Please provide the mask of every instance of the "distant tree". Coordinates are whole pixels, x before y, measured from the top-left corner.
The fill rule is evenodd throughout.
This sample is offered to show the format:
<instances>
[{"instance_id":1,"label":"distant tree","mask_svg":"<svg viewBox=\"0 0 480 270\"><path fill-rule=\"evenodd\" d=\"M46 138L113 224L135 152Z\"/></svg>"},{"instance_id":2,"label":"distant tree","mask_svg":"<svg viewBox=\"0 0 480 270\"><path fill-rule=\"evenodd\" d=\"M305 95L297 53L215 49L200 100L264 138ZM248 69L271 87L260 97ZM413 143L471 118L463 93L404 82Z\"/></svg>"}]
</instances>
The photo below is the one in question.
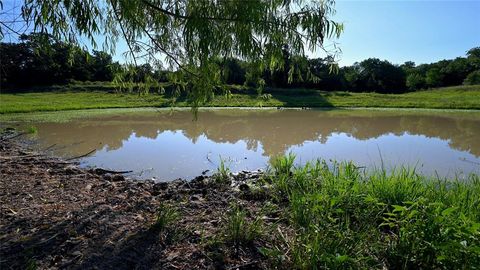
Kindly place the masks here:
<instances>
[{"instance_id":1,"label":"distant tree","mask_svg":"<svg viewBox=\"0 0 480 270\"><path fill-rule=\"evenodd\" d=\"M93 58L90 65L92 70L93 76L93 80L96 81L112 81L113 77L114 67L111 65L113 65L112 56L106 52L93 50Z\"/></svg>"},{"instance_id":2,"label":"distant tree","mask_svg":"<svg viewBox=\"0 0 480 270\"><path fill-rule=\"evenodd\" d=\"M133 74L133 78L132 81L135 82L144 82L146 81L148 77L152 77L153 75L153 68L150 64L146 63L147 64L138 65L140 66L135 67L135 70Z\"/></svg>"},{"instance_id":3,"label":"distant tree","mask_svg":"<svg viewBox=\"0 0 480 270\"><path fill-rule=\"evenodd\" d=\"M359 72L357 80L359 80L358 85L364 89L368 90L372 90L376 92L383 93L399 93L404 92L406 88L405 83L405 74L403 70L398 66L396 66L387 61L382 61L378 59L374 58L370 58L363 61L358 64L358 68Z\"/></svg>"},{"instance_id":4,"label":"distant tree","mask_svg":"<svg viewBox=\"0 0 480 270\"><path fill-rule=\"evenodd\" d=\"M447 86L460 85L469 73L473 71L474 69L467 59L462 57L458 57L456 59L448 61L447 65L440 70L443 74L443 80L442 85Z\"/></svg>"},{"instance_id":5,"label":"distant tree","mask_svg":"<svg viewBox=\"0 0 480 270\"><path fill-rule=\"evenodd\" d=\"M228 58L220 61L222 66L222 74L224 82L228 84L232 84L241 85L245 83L246 70L239 59L232 58Z\"/></svg>"},{"instance_id":6,"label":"distant tree","mask_svg":"<svg viewBox=\"0 0 480 270\"><path fill-rule=\"evenodd\" d=\"M165 70L164 70L158 68L154 71L153 78L159 82L167 82L168 80L169 74L173 72Z\"/></svg>"},{"instance_id":7,"label":"distant tree","mask_svg":"<svg viewBox=\"0 0 480 270\"><path fill-rule=\"evenodd\" d=\"M421 74L417 73L412 73L408 75L406 79L406 86L407 86L409 90L416 90L421 89L425 87L425 79Z\"/></svg>"},{"instance_id":8,"label":"distant tree","mask_svg":"<svg viewBox=\"0 0 480 270\"><path fill-rule=\"evenodd\" d=\"M105 81L111 81L113 78L113 71L119 69L118 63L113 63L112 58L108 53L95 51L93 56L87 51L71 44L59 41L48 35L42 34L21 35L18 43L0 43L1 59L2 63L1 68L1 80L2 86L13 88L19 88L27 86L40 85L62 84L73 80L80 81L100 80Z\"/></svg>"},{"instance_id":9,"label":"distant tree","mask_svg":"<svg viewBox=\"0 0 480 270\"><path fill-rule=\"evenodd\" d=\"M471 66L476 70L480 69L480 47L476 47L474 48L473 48L468 51L467 52L467 58Z\"/></svg>"},{"instance_id":10,"label":"distant tree","mask_svg":"<svg viewBox=\"0 0 480 270\"><path fill-rule=\"evenodd\" d=\"M475 85L480 84L480 70L475 70L477 71L474 71L469 74L468 75L464 81L463 84L468 85Z\"/></svg>"},{"instance_id":11,"label":"distant tree","mask_svg":"<svg viewBox=\"0 0 480 270\"><path fill-rule=\"evenodd\" d=\"M68 65L72 73L72 79L79 81L91 81L94 79L94 75L93 71L91 67L92 61L92 57L88 52L81 49L77 47L72 48L73 59Z\"/></svg>"},{"instance_id":12,"label":"distant tree","mask_svg":"<svg viewBox=\"0 0 480 270\"><path fill-rule=\"evenodd\" d=\"M411 73L415 70L415 66L416 66L415 62L411 61L408 61L406 62L400 66L404 71L407 75Z\"/></svg>"},{"instance_id":13,"label":"distant tree","mask_svg":"<svg viewBox=\"0 0 480 270\"><path fill-rule=\"evenodd\" d=\"M1 84L5 86L8 85L14 85L23 80L21 79L26 77L27 74L25 72L32 60L32 53L24 43L17 44L11 43L0 43L0 59L1 63L0 68L0 72Z\"/></svg>"},{"instance_id":14,"label":"distant tree","mask_svg":"<svg viewBox=\"0 0 480 270\"><path fill-rule=\"evenodd\" d=\"M467 55L468 57L480 59L480 47L475 47L467 51Z\"/></svg>"},{"instance_id":15,"label":"distant tree","mask_svg":"<svg viewBox=\"0 0 480 270\"><path fill-rule=\"evenodd\" d=\"M442 82L443 78L442 73L441 73L439 68L434 67L427 70L426 75L425 81L428 87L437 87L442 86Z\"/></svg>"},{"instance_id":16,"label":"distant tree","mask_svg":"<svg viewBox=\"0 0 480 270\"><path fill-rule=\"evenodd\" d=\"M335 90L340 90L344 89L345 82L345 76L340 68L337 73L331 69L331 63L332 59L327 57L328 58L317 58L308 60L308 67L310 71L313 75L312 79L310 79L303 85L306 87L311 87L319 89L332 91Z\"/></svg>"},{"instance_id":17,"label":"distant tree","mask_svg":"<svg viewBox=\"0 0 480 270\"><path fill-rule=\"evenodd\" d=\"M267 85L274 87L281 87L285 88L290 86L290 82L293 81L293 77L289 79L289 73L292 69L292 58L289 46L287 44L283 44L281 51L281 58L277 59L280 68L275 68L275 65L272 65L272 68L268 68L264 71L263 76Z\"/></svg>"},{"instance_id":18,"label":"distant tree","mask_svg":"<svg viewBox=\"0 0 480 270\"><path fill-rule=\"evenodd\" d=\"M342 73L345 79L345 88L344 90L355 92L368 91L365 87L363 83L363 80L360 79L360 73L361 69L359 63L355 63L351 66L341 68L340 72Z\"/></svg>"}]
</instances>

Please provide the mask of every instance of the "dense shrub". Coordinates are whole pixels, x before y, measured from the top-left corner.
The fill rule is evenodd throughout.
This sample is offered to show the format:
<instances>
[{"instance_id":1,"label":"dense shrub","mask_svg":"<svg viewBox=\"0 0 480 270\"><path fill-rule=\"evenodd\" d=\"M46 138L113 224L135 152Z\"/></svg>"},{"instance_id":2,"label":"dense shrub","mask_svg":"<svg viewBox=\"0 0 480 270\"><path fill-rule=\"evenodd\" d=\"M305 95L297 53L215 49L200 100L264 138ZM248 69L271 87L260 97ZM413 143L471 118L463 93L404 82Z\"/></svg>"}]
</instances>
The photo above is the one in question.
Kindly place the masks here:
<instances>
[{"instance_id":1,"label":"dense shrub","mask_svg":"<svg viewBox=\"0 0 480 270\"><path fill-rule=\"evenodd\" d=\"M466 78L463 83L467 85L473 85L480 84L480 70L476 70L476 71L471 72Z\"/></svg>"}]
</instances>

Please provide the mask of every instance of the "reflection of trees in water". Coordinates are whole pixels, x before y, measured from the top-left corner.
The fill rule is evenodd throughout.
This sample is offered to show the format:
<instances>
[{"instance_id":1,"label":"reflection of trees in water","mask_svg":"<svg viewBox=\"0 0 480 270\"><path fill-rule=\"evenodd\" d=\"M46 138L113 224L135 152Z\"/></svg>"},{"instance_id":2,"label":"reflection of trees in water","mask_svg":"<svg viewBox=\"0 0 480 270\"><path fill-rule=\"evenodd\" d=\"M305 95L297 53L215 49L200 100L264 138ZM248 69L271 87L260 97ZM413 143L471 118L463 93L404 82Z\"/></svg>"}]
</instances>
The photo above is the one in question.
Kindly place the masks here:
<instances>
[{"instance_id":1,"label":"reflection of trees in water","mask_svg":"<svg viewBox=\"0 0 480 270\"><path fill-rule=\"evenodd\" d=\"M192 116L190 112L177 112L172 115L165 113L146 113L92 118L87 120L78 120L68 123L49 123L39 124L39 134L46 144L58 143L64 145L72 145L70 150L71 154L79 154L84 153L94 148L100 149L104 147L108 150L118 149L134 133L136 137L144 137L154 139L163 131L180 131L194 143L203 135L214 142L233 143L244 140L249 150L255 150L262 145L266 155L270 156L282 153L293 145L299 145L307 141L318 141L325 143L330 135L341 132L360 140L365 140L378 137L385 134L391 134L400 135L406 132L413 135L423 135L427 137L448 140L451 147L460 150L469 152L480 157L480 120L469 117L441 115L421 115L378 112L362 113L354 111L348 114L342 113L315 111L209 111L200 113L199 121L192 121ZM79 142L84 143L73 145Z\"/></svg>"}]
</instances>

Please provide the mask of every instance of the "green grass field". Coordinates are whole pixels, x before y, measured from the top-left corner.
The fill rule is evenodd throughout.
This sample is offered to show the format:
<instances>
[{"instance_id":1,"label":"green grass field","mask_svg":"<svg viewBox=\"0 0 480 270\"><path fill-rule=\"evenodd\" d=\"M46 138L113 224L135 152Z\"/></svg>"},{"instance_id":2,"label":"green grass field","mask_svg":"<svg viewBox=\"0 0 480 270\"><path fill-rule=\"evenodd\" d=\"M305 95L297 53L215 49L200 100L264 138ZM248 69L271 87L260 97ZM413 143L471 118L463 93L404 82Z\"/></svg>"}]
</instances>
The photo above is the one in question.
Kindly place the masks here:
<instances>
[{"instance_id":1,"label":"green grass field","mask_svg":"<svg viewBox=\"0 0 480 270\"><path fill-rule=\"evenodd\" d=\"M460 86L443 88L400 94L357 93L343 92L331 92L297 89L272 89L268 91L270 98L261 98L254 94L233 94L229 99L222 95L217 96L210 102L202 105L208 107L375 107L398 108L424 108L447 109L480 109L480 85L473 86ZM164 95L152 94L140 96L136 94L120 93L109 93L105 91L68 91L15 93L11 94L0 93L0 114L42 111L77 110L82 109L151 107L167 107L172 106L171 100ZM175 106L181 107L190 106L186 101L176 101Z\"/></svg>"}]
</instances>

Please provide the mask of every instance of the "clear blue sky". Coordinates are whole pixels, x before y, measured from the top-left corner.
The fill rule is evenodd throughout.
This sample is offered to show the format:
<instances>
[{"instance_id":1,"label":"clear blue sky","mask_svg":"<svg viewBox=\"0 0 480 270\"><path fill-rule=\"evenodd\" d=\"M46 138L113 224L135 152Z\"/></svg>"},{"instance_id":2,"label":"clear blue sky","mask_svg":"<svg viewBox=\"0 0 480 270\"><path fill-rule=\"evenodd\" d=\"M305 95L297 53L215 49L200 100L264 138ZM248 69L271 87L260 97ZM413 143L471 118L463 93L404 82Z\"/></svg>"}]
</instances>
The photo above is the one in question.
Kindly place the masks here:
<instances>
[{"instance_id":1,"label":"clear blue sky","mask_svg":"<svg viewBox=\"0 0 480 270\"><path fill-rule=\"evenodd\" d=\"M429 63L444 59L450 59L460 56L464 56L466 51L473 47L480 46L480 0L474 1L419 1L345 1L339 0L336 4L337 13L335 19L344 23L345 30L338 41L343 53L339 65L350 65L357 61L372 57L389 60L394 63L398 64L411 60L418 64Z\"/></svg>"},{"instance_id":2,"label":"clear blue sky","mask_svg":"<svg viewBox=\"0 0 480 270\"><path fill-rule=\"evenodd\" d=\"M334 19L345 24L345 31L337 42L342 50L340 65L350 65L356 62L372 57L388 60L396 64L400 64L406 61L413 61L418 64L429 63L444 59L450 59L460 56L464 56L467 50L480 45L480 0L466 1L451 0L447 1L415 0L387 0L381 1L337 0L336 5L337 12ZM2 16L13 18L19 11L19 7L24 0L4 0L4 12ZM117 47L115 59L124 62L122 53L128 50L125 42L120 42ZM317 54L309 54L310 57L318 57L323 55Z\"/></svg>"}]
</instances>

